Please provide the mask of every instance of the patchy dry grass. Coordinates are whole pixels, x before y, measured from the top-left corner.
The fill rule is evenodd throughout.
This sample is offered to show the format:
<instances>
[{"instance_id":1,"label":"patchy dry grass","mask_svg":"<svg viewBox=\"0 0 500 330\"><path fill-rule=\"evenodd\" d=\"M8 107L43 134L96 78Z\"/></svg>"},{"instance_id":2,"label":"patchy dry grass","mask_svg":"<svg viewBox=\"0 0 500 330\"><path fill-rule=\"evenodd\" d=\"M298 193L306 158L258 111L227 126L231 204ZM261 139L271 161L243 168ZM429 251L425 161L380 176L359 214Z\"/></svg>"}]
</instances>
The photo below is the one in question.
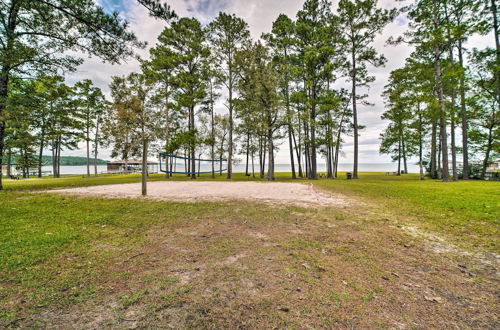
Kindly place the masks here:
<instances>
[{"instance_id":1,"label":"patchy dry grass","mask_svg":"<svg viewBox=\"0 0 500 330\"><path fill-rule=\"evenodd\" d=\"M387 176L383 173L365 172L360 174L360 180L344 180L344 173L338 174L341 179L312 181L304 180L292 180L289 173L277 173L277 182L312 182L315 186L328 191L347 196L375 207L378 213L386 213L389 218L400 218L403 223L409 221L423 230L436 232L457 244L466 248L480 248L499 253L500 197L499 182L494 182L473 180L445 183L438 180L430 180L420 181L417 173L400 176ZM140 182L140 176L136 174L129 175L103 175L99 177L74 176L57 179L49 178L22 180L17 181L5 180L5 189L19 191L40 190L126 183ZM262 181L262 179L245 176L241 173L235 173L233 181ZM212 179L208 173L197 180L220 181L227 181L225 175ZM150 181L161 181L166 180L162 174L150 175ZM185 176L179 174L169 180L178 181L191 180Z\"/></svg>"},{"instance_id":2,"label":"patchy dry grass","mask_svg":"<svg viewBox=\"0 0 500 330\"><path fill-rule=\"evenodd\" d=\"M414 174L399 176L386 176L381 173L363 173L360 180L321 180L315 183L318 187L364 201L376 208L377 212L386 213L391 218L399 217L401 223L410 222L427 231L437 232L465 248L477 248L484 249L499 253L500 200L500 182L474 180L444 183L438 180L430 180L420 181L418 175Z\"/></svg>"},{"instance_id":3,"label":"patchy dry grass","mask_svg":"<svg viewBox=\"0 0 500 330\"><path fill-rule=\"evenodd\" d=\"M397 226L420 224L426 229L440 228L431 224L434 212L450 208L436 202L433 211L422 208L423 221L410 217L412 210L419 210L418 198L400 197L398 204L395 197L399 185L387 185L385 191L378 196L377 189L384 184L370 181L320 181L315 184L325 189L342 193L354 200L351 208L308 208L241 202L212 202L180 203L163 201L69 197L58 195L9 191L0 193L0 327L65 327L69 324L76 328L278 328L499 328L497 263L480 263L474 256L448 250L435 253L425 237L408 234ZM22 186L24 190L63 186L62 182L48 181L41 187ZM496 222L478 212L478 216L493 229ZM98 183L85 181L90 184L117 183L108 177ZM354 202L364 195L363 204ZM78 185L78 179L72 179L71 185Z\"/></svg>"}]
</instances>

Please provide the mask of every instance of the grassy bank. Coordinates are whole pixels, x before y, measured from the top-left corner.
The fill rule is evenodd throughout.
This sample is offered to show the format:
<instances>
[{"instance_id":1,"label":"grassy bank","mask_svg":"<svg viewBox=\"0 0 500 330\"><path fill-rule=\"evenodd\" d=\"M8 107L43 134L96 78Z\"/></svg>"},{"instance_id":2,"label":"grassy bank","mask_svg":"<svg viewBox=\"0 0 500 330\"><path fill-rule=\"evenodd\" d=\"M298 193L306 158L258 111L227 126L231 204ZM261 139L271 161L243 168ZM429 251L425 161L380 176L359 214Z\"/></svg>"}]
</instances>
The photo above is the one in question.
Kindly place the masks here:
<instances>
[{"instance_id":1,"label":"grassy bank","mask_svg":"<svg viewBox=\"0 0 500 330\"><path fill-rule=\"evenodd\" d=\"M58 188L62 188L81 187L97 185L128 183L140 182L141 178L140 174L130 174L128 175L101 175L96 177L94 176L87 177L82 175L74 175L57 178L48 177L14 180L4 179L3 183L5 191L13 191L44 190ZM151 181L162 180L164 176L160 175L152 175L150 178Z\"/></svg>"}]
</instances>

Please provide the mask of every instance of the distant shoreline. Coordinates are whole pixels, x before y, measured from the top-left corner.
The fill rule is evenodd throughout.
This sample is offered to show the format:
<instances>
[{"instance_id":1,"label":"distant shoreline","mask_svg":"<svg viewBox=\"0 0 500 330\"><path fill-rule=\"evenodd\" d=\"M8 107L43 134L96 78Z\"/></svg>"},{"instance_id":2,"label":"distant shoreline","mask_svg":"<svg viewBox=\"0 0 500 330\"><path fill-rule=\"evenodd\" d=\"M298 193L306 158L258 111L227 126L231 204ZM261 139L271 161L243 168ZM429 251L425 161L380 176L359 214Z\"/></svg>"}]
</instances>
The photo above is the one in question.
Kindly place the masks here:
<instances>
[{"instance_id":1,"label":"distant shoreline","mask_svg":"<svg viewBox=\"0 0 500 330\"><path fill-rule=\"evenodd\" d=\"M397 163L359 163L359 170L362 172L378 172L382 173L389 172L393 172L397 171ZM61 165L61 174L73 174L78 175L87 173L86 165ZM291 172L291 166L288 164L276 164L275 169L276 173ZM246 167L245 163L233 164L233 173L245 173ZM348 172L352 171L352 164L340 163L338 170L340 172ZM408 173L419 173L419 165L408 164ZM106 164L98 164L98 173L106 172L107 168ZM202 164L201 169L204 171L210 171L211 167L210 162L206 164ZM318 172L326 172L326 165L319 163L318 166ZM46 165L41 169L48 171L52 170L52 165ZM90 167L91 172L93 173L95 165L91 164ZM258 166L255 166L255 173L258 174L259 170ZM252 173L252 167L250 164L249 168L249 172ZM298 173L298 169L296 165L296 173Z\"/></svg>"}]
</instances>

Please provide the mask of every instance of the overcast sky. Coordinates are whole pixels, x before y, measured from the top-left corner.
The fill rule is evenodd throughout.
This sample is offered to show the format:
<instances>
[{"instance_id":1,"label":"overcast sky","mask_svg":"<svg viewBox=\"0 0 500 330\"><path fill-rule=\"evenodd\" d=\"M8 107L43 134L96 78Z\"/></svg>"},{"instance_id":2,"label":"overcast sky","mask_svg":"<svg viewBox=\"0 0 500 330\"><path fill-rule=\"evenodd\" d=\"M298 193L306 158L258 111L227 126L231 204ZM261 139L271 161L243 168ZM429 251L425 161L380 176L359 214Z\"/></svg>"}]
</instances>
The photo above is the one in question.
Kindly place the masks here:
<instances>
[{"instance_id":1,"label":"overcast sky","mask_svg":"<svg viewBox=\"0 0 500 330\"><path fill-rule=\"evenodd\" d=\"M404 65L405 58L412 52L406 45L394 46L386 46L386 41L390 36L399 35L407 28L407 20L403 17L399 17L385 28L382 34L376 37L375 46L378 51L386 56L388 62L384 68L370 68L370 73L376 77L376 81L365 91L369 96L369 100L374 106L359 106L359 123L367 127L360 134L360 163L386 163L391 161L387 155L379 155L379 135L388 124L379 118L385 109L381 94L391 71ZM249 24L251 35L254 39L258 39L262 33L270 31L273 21L281 14L285 14L294 19L298 10L302 8L304 0L170 0L166 2L181 16L195 17L204 24L208 24L220 11L233 13L242 18ZM154 45L158 36L164 28L165 24L150 17L145 9L139 6L135 0L95 0L108 11L116 10L130 22L130 26L140 40L148 42L148 48ZM112 75L122 75L139 70L139 63L134 59L120 65L111 65L107 63L102 63L98 58L87 59L76 72L68 75L67 79L70 84L82 79L90 79L107 94ZM346 138L341 163L352 163L352 138ZM481 47L493 44L493 36L482 37L473 37L468 46ZM276 163L285 163L289 162L287 143L282 143L279 147L279 151L276 159ZM379 6L389 8L395 4L395 0L379 0ZM65 155L84 155L84 149L72 151L66 151ZM227 112L221 100L216 107L218 112ZM109 151L104 149L99 157L109 159ZM349 88L349 84L341 79L336 85ZM148 57L148 49L137 52L144 58ZM333 0L334 6L337 1Z\"/></svg>"}]
</instances>

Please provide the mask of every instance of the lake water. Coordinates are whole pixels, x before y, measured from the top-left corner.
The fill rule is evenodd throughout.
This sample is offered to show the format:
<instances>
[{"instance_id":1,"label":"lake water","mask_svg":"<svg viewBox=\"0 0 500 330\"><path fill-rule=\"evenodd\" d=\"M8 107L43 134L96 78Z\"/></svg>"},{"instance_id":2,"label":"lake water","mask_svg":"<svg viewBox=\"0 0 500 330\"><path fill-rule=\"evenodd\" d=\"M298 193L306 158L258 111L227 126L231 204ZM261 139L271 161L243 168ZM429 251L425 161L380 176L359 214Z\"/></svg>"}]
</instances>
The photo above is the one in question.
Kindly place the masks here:
<instances>
[{"instance_id":1,"label":"lake water","mask_svg":"<svg viewBox=\"0 0 500 330\"><path fill-rule=\"evenodd\" d=\"M397 163L359 163L359 171L364 172L378 172L397 171ZM71 175L86 174L86 166L61 166L61 174L66 175ZM275 172L290 172L291 168L290 164L275 164ZM232 170L236 173L241 173L245 172L245 164L235 164ZM339 171L352 171L352 164L339 164ZM419 173L419 165L408 164L408 169L410 173ZM107 172L107 165L98 165L98 173ZM202 164L201 171L211 171L211 164ZM326 172L326 164L318 164L318 171L322 172ZM42 171L48 171L52 172L52 166L44 166ZM184 164L177 164L179 171L184 171ZM91 166L91 174L94 174L94 168ZM255 171L258 172L258 166L256 163ZM251 170L251 164L250 166L250 172Z\"/></svg>"},{"instance_id":2,"label":"lake water","mask_svg":"<svg viewBox=\"0 0 500 330\"><path fill-rule=\"evenodd\" d=\"M85 166L80 166L74 165L76 166L61 166L61 173L62 175L66 175L75 174L73 175L82 174L86 174L87 172L87 167ZM106 172L107 170L107 166L105 165L97 165L98 173ZM52 166L43 166L41 171L47 171L51 173L52 173ZM91 174L94 174L94 167L92 166L91 165L90 170Z\"/></svg>"}]
</instances>

